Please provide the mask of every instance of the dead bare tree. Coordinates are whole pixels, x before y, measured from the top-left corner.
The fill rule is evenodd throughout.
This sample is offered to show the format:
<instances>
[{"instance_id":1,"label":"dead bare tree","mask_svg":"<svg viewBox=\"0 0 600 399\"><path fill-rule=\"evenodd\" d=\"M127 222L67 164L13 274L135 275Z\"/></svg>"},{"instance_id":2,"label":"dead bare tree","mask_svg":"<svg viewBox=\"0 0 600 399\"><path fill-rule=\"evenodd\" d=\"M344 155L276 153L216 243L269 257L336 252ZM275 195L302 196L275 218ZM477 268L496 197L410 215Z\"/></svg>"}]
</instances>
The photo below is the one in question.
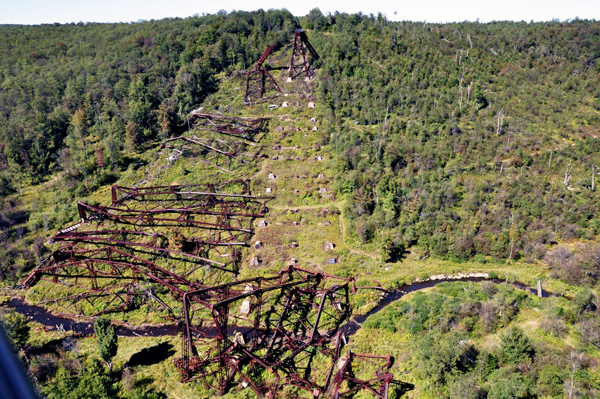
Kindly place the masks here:
<instances>
[{"instance_id":1,"label":"dead bare tree","mask_svg":"<svg viewBox=\"0 0 600 399\"><path fill-rule=\"evenodd\" d=\"M566 187L569 186L569 180L571 179L572 175L572 165L571 161L570 161L566 168L564 178L564 184Z\"/></svg>"},{"instance_id":2,"label":"dead bare tree","mask_svg":"<svg viewBox=\"0 0 600 399\"><path fill-rule=\"evenodd\" d=\"M515 216L513 212L511 210L511 215L509 219L511 225L509 234L511 242L510 254L509 255L509 260L511 260L513 255L514 250L514 246L516 238L518 238L518 233L515 224Z\"/></svg>"},{"instance_id":3,"label":"dead bare tree","mask_svg":"<svg viewBox=\"0 0 600 399\"><path fill-rule=\"evenodd\" d=\"M497 136L499 136L501 132L503 122L505 114L503 109L500 109L497 115Z\"/></svg>"},{"instance_id":4,"label":"dead bare tree","mask_svg":"<svg viewBox=\"0 0 600 399\"><path fill-rule=\"evenodd\" d=\"M467 108L470 100L470 96L472 88L472 81L467 88L467 103L466 101Z\"/></svg>"},{"instance_id":5,"label":"dead bare tree","mask_svg":"<svg viewBox=\"0 0 600 399\"><path fill-rule=\"evenodd\" d=\"M464 76L464 67L463 65L462 72L459 83L459 95L460 93L459 100L459 109L462 109L463 91L463 85L462 87ZM461 52L461 58L462 56L462 50Z\"/></svg>"},{"instance_id":6,"label":"dead bare tree","mask_svg":"<svg viewBox=\"0 0 600 399\"><path fill-rule=\"evenodd\" d=\"M569 380L565 381L564 387L566 391L569 398L573 398L576 390L574 382L574 376L576 372L581 366L584 360L584 353L579 353L573 350L567 355L567 359L569 364L570 370Z\"/></svg>"},{"instance_id":7,"label":"dead bare tree","mask_svg":"<svg viewBox=\"0 0 600 399\"><path fill-rule=\"evenodd\" d=\"M479 311L479 317L481 318L484 329L487 332L491 332L495 330L498 322L498 314L497 316L498 311L497 307L494 303L490 302L486 302L482 304L482 305Z\"/></svg>"},{"instance_id":8,"label":"dead bare tree","mask_svg":"<svg viewBox=\"0 0 600 399\"><path fill-rule=\"evenodd\" d=\"M387 120L389 109L387 106L386 110L386 114L384 119L384 123L382 129L379 134L378 141L378 146L376 156L376 161L377 165L379 165L380 159L380 154L382 145L385 140L385 136L387 127Z\"/></svg>"}]
</instances>

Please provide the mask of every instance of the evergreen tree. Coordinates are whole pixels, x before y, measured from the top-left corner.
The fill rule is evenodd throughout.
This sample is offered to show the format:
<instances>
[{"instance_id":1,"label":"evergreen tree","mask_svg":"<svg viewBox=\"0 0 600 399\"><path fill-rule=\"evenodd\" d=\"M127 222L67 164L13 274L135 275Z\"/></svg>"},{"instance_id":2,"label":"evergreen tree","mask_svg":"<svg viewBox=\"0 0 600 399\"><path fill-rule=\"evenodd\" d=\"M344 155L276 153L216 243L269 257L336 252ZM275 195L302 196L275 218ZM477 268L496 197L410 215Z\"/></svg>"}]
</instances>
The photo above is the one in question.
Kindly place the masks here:
<instances>
[{"instance_id":1,"label":"evergreen tree","mask_svg":"<svg viewBox=\"0 0 600 399\"><path fill-rule=\"evenodd\" d=\"M15 347L19 348L23 346L28 341L29 337L30 328L28 324L26 316L16 312L13 312L0 319L0 327L4 328L8 336L15 346Z\"/></svg>"},{"instance_id":2,"label":"evergreen tree","mask_svg":"<svg viewBox=\"0 0 600 399\"><path fill-rule=\"evenodd\" d=\"M101 317L97 319L94 324L94 328L97 339L97 343L100 355L103 360L107 362L108 367L112 372L112 360L117 353L118 346L115 326L111 325L110 319Z\"/></svg>"},{"instance_id":3,"label":"evergreen tree","mask_svg":"<svg viewBox=\"0 0 600 399\"><path fill-rule=\"evenodd\" d=\"M529 340L524 333L522 329L513 326L508 329L507 333L502 335L499 353L499 360L506 364L517 364L522 363L532 358L534 351Z\"/></svg>"}]
</instances>

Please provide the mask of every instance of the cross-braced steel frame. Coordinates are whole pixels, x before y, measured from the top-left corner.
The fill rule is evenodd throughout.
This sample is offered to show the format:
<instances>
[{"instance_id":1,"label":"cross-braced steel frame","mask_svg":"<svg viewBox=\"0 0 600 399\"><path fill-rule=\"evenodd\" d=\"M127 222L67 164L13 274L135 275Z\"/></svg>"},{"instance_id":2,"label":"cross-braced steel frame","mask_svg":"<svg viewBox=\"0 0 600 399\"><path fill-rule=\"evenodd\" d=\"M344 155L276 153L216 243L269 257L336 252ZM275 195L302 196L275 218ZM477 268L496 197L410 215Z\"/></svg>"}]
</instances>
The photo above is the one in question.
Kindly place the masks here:
<instances>
[{"instance_id":1,"label":"cross-braced steel frame","mask_svg":"<svg viewBox=\"0 0 600 399\"><path fill-rule=\"evenodd\" d=\"M192 135L191 137L181 136L170 138L163 143L161 147L174 152L180 155L191 158L208 165L229 173L239 175L234 171L230 170L232 162L244 164L253 162L264 157L260 153L262 146L241 140L226 140L215 137L199 137Z\"/></svg>"},{"instance_id":2,"label":"cross-braced steel frame","mask_svg":"<svg viewBox=\"0 0 600 399\"><path fill-rule=\"evenodd\" d=\"M215 185L194 185L133 188L114 186L112 190L112 207L78 203L80 222L57 233L50 240L62 245L49 259L39 265L25 280L23 285L29 287L41 278L68 286L77 293L48 300L80 305L74 313L95 315L130 308L136 304L136 296L151 296L164 308L169 307L153 291L153 286L159 286L161 291L168 291L177 300L186 292L231 280L238 274L239 248L247 245L252 233L252 220L262 215L262 206L248 193L248 181L238 181L220 185L220 188L231 188L230 192L214 192Z\"/></svg>"},{"instance_id":3,"label":"cross-braced steel frame","mask_svg":"<svg viewBox=\"0 0 600 399\"><path fill-rule=\"evenodd\" d=\"M134 188L112 186L111 207L78 202L80 222L59 231L50 239L62 245L24 280L23 286L30 287L42 278L69 288L64 291L59 289L46 300L76 307L75 313L96 316L111 312L128 310L136 305L141 297L150 297L164 310L184 322L183 357L175 360L184 381L199 379L207 387L224 393L237 383L249 387L259 396L330 398L350 397L360 390L371 392L379 399L387 398L390 384L397 383L389 371L391 357L356 354L350 351L342 355L342 325L351 314L350 295L357 289L352 278L344 278L291 266L276 275L237 279L238 248L247 244L252 232L252 221L267 210L250 194L247 180L212 185L193 185ZM365 375L366 370L374 370L375 375ZM377 287L360 287L364 289L381 289ZM364 362L374 363L365 368Z\"/></svg>"},{"instance_id":4,"label":"cross-braced steel frame","mask_svg":"<svg viewBox=\"0 0 600 399\"><path fill-rule=\"evenodd\" d=\"M229 116L194 113L190 116L190 122L197 130L204 131L209 131L223 134L235 137L241 137L248 140L253 140L254 136L264 131L268 122L268 118L235 117Z\"/></svg>"},{"instance_id":5,"label":"cross-braced steel frame","mask_svg":"<svg viewBox=\"0 0 600 399\"><path fill-rule=\"evenodd\" d=\"M307 52L310 52L314 60L318 60L319 57L316 51L308 41L306 34L302 29L296 29L294 36L292 54L290 62L290 66L288 72L289 76L292 80L303 75L307 78L311 78L315 75L311 68L311 64L307 57Z\"/></svg>"},{"instance_id":6,"label":"cross-braced steel frame","mask_svg":"<svg viewBox=\"0 0 600 399\"><path fill-rule=\"evenodd\" d=\"M264 65L266 59L274 48L274 46L270 45L257 62L247 73L245 96L245 100L249 102L263 97L267 90L272 89L276 90L283 95L283 93L273 78Z\"/></svg>"},{"instance_id":7,"label":"cross-braced steel frame","mask_svg":"<svg viewBox=\"0 0 600 399\"><path fill-rule=\"evenodd\" d=\"M275 276L253 278L219 285L185 293L183 299L185 326L183 349L184 356L176 361L184 380L199 378L207 388L213 388L223 393L236 382L248 386L260 396L292 395L299 391L314 397L345 397L365 388L380 398L387 398L388 387L394 376L387 371L391 364L391 358L349 353L346 358L340 357L341 345L341 325L350 314L349 295L354 290L353 279L345 279L296 267L290 267ZM353 371L353 367L360 359L385 360L377 374L370 379L361 379ZM328 365L326 370L312 370L315 362ZM214 327L207 330L207 325Z\"/></svg>"}]
</instances>

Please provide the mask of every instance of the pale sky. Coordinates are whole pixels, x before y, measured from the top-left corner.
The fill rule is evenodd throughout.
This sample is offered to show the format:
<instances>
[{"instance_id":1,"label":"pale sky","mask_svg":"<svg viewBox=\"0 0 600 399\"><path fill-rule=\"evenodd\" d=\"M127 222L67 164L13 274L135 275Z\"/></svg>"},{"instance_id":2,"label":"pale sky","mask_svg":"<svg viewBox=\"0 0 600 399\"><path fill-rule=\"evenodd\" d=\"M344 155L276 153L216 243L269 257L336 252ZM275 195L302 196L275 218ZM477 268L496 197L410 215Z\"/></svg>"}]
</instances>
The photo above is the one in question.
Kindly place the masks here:
<instances>
[{"instance_id":1,"label":"pale sky","mask_svg":"<svg viewBox=\"0 0 600 399\"><path fill-rule=\"evenodd\" d=\"M250 11L259 9L286 8L296 16L306 15L312 8L319 7L324 14L337 11L351 13L362 12L366 14L382 12L390 20L404 20L438 22L473 21L478 19L482 22L505 20L546 21L557 19L562 21L575 18L600 20L600 0L487 0L385 0L381 1L355 0L324 0L317 2L304 0L288 1L263 0L258 2L237 0L208 1L203 0L47 0L0 0L0 24L27 24L85 22L134 22L140 20L160 19L168 17L184 17L204 13L211 14L221 10L241 10Z\"/></svg>"}]
</instances>

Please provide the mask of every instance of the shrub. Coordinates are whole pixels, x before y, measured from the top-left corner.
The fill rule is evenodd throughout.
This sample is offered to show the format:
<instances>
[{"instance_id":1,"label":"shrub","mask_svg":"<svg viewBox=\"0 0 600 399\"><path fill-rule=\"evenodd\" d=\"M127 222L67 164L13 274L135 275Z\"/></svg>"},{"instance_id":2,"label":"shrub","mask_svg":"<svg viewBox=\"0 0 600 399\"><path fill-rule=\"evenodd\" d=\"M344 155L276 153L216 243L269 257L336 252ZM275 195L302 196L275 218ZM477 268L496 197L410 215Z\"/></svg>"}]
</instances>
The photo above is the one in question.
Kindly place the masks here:
<instances>
[{"instance_id":1,"label":"shrub","mask_svg":"<svg viewBox=\"0 0 600 399\"><path fill-rule=\"evenodd\" d=\"M537 382L537 388L538 392L541 396L548 397L560 397L563 392L563 380L557 367L553 365L549 365L544 367L540 373Z\"/></svg>"},{"instance_id":2,"label":"shrub","mask_svg":"<svg viewBox=\"0 0 600 399\"><path fill-rule=\"evenodd\" d=\"M106 361L110 370L112 370L112 359L117 353L118 345L115 327L111 325L110 319L101 317L96 320L94 324L94 330L97 337L97 344L101 358Z\"/></svg>"},{"instance_id":3,"label":"shrub","mask_svg":"<svg viewBox=\"0 0 600 399\"><path fill-rule=\"evenodd\" d=\"M23 347L29 339L30 328L28 324L27 317L19 313L15 312L10 312L7 316L0 318L0 324L5 330L9 338L17 348Z\"/></svg>"},{"instance_id":4,"label":"shrub","mask_svg":"<svg viewBox=\"0 0 600 399\"><path fill-rule=\"evenodd\" d=\"M532 358L534 353L534 350L529 340L521 328L513 326L508 329L506 333L501 336L501 340L499 352L499 360L505 364L518 364L523 363Z\"/></svg>"}]
</instances>

